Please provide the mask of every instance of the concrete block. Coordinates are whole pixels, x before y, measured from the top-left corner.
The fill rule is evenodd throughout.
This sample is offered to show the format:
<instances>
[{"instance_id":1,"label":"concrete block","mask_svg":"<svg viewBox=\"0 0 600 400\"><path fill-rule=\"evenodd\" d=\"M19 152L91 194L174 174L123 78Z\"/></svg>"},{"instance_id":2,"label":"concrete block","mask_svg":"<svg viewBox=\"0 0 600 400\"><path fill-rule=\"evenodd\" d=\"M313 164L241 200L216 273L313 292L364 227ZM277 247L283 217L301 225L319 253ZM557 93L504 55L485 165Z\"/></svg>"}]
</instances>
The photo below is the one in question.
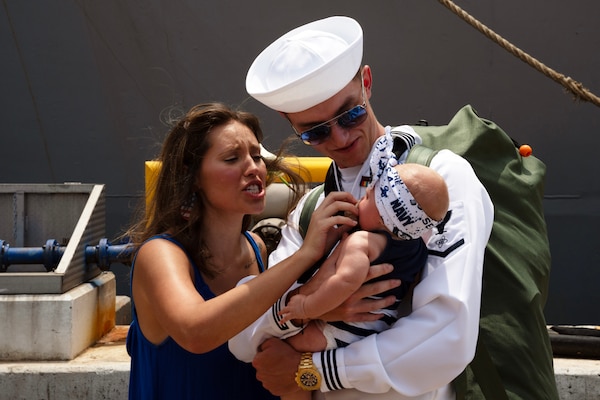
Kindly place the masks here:
<instances>
[{"instance_id":1,"label":"concrete block","mask_svg":"<svg viewBox=\"0 0 600 400\"><path fill-rule=\"evenodd\" d=\"M126 352L124 344L116 345L112 344L95 346L86 350L72 361L21 362L0 362L0 400L22 400L35 399L58 400L80 399L93 400L109 399L114 400L127 400L128 394L130 359Z\"/></svg>"},{"instance_id":2,"label":"concrete block","mask_svg":"<svg viewBox=\"0 0 600 400\"><path fill-rule=\"evenodd\" d=\"M576 359L554 358L554 366L557 385L561 400L593 400L600 399L600 360Z\"/></svg>"},{"instance_id":3,"label":"concrete block","mask_svg":"<svg viewBox=\"0 0 600 400\"><path fill-rule=\"evenodd\" d=\"M131 300L129 296L116 296L115 315L115 325L130 325L132 318Z\"/></svg>"},{"instance_id":4,"label":"concrete block","mask_svg":"<svg viewBox=\"0 0 600 400\"><path fill-rule=\"evenodd\" d=\"M41 295L0 295L0 360L71 360L112 329L115 325L115 306L116 288L115 277L112 272L105 272L88 282L79 285L63 294Z\"/></svg>"}]
</instances>

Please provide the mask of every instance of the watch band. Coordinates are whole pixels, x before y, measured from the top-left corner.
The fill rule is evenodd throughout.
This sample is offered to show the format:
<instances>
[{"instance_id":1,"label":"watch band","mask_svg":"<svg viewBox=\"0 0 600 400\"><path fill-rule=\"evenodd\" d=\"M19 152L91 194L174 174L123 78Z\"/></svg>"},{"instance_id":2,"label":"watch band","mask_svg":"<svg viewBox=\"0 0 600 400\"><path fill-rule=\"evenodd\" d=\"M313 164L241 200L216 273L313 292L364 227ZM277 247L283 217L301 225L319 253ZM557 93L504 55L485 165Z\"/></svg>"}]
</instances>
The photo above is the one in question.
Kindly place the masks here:
<instances>
[{"instance_id":1,"label":"watch band","mask_svg":"<svg viewBox=\"0 0 600 400\"><path fill-rule=\"evenodd\" d=\"M310 352L304 352L306 353L302 353L299 367L302 368L314 368L314 365L312 359L312 353Z\"/></svg>"}]
</instances>

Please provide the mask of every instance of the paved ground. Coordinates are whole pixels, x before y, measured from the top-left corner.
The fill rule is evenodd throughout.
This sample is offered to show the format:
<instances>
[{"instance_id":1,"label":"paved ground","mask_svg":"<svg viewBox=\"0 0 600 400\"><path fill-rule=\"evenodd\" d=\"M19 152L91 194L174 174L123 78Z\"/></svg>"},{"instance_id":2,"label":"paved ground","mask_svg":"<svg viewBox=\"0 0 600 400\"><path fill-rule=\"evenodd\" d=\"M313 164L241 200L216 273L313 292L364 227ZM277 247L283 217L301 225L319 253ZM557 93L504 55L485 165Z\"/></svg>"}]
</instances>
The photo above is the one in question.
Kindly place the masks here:
<instances>
[{"instance_id":1,"label":"paved ground","mask_svg":"<svg viewBox=\"0 0 600 400\"><path fill-rule=\"evenodd\" d=\"M123 325L117 327L96 345L86 350L74 360L61 362L0 362L0 400L30 400L34 399L57 400L79 399L92 400L109 399L114 400L127 399L130 360L125 348L125 338L129 326ZM561 400L600 400L600 360L584 360L555 358L555 368Z\"/></svg>"}]
</instances>

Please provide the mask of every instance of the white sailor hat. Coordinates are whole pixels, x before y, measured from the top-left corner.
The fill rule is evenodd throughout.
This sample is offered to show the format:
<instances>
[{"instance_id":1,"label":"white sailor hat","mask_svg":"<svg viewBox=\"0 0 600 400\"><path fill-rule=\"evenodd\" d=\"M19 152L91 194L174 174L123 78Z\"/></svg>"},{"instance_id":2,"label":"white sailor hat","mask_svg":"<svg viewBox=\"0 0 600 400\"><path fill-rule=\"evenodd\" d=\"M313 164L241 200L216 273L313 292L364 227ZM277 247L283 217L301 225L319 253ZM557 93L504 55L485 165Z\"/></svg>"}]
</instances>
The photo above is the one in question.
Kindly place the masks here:
<instances>
[{"instance_id":1,"label":"white sailor hat","mask_svg":"<svg viewBox=\"0 0 600 400\"><path fill-rule=\"evenodd\" d=\"M260 53L251 66L246 77L246 89L251 96L272 109L290 113L304 111L330 98L346 86L358 71L362 60L363 44L362 28L354 19L342 16L334 16L309 23L284 34Z\"/></svg>"}]
</instances>

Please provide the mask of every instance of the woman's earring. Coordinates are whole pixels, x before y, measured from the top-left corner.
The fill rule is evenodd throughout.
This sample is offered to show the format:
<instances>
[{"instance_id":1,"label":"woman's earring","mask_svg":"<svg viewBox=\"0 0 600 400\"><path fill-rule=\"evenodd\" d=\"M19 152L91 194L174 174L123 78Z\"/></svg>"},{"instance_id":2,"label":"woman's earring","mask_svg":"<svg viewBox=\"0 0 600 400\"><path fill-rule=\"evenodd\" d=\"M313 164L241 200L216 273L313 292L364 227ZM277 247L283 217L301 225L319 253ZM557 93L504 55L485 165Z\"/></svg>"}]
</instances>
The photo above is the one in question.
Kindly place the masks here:
<instances>
[{"instance_id":1,"label":"woman's earring","mask_svg":"<svg viewBox=\"0 0 600 400\"><path fill-rule=\"evenodd\" d=\"M180 211L181 215L184 220L189 221L191 214L191 212L194 207L197 200L197 196L196 192L193 192L189 199L180 207Z\"/></svg>"}]
</instances>

